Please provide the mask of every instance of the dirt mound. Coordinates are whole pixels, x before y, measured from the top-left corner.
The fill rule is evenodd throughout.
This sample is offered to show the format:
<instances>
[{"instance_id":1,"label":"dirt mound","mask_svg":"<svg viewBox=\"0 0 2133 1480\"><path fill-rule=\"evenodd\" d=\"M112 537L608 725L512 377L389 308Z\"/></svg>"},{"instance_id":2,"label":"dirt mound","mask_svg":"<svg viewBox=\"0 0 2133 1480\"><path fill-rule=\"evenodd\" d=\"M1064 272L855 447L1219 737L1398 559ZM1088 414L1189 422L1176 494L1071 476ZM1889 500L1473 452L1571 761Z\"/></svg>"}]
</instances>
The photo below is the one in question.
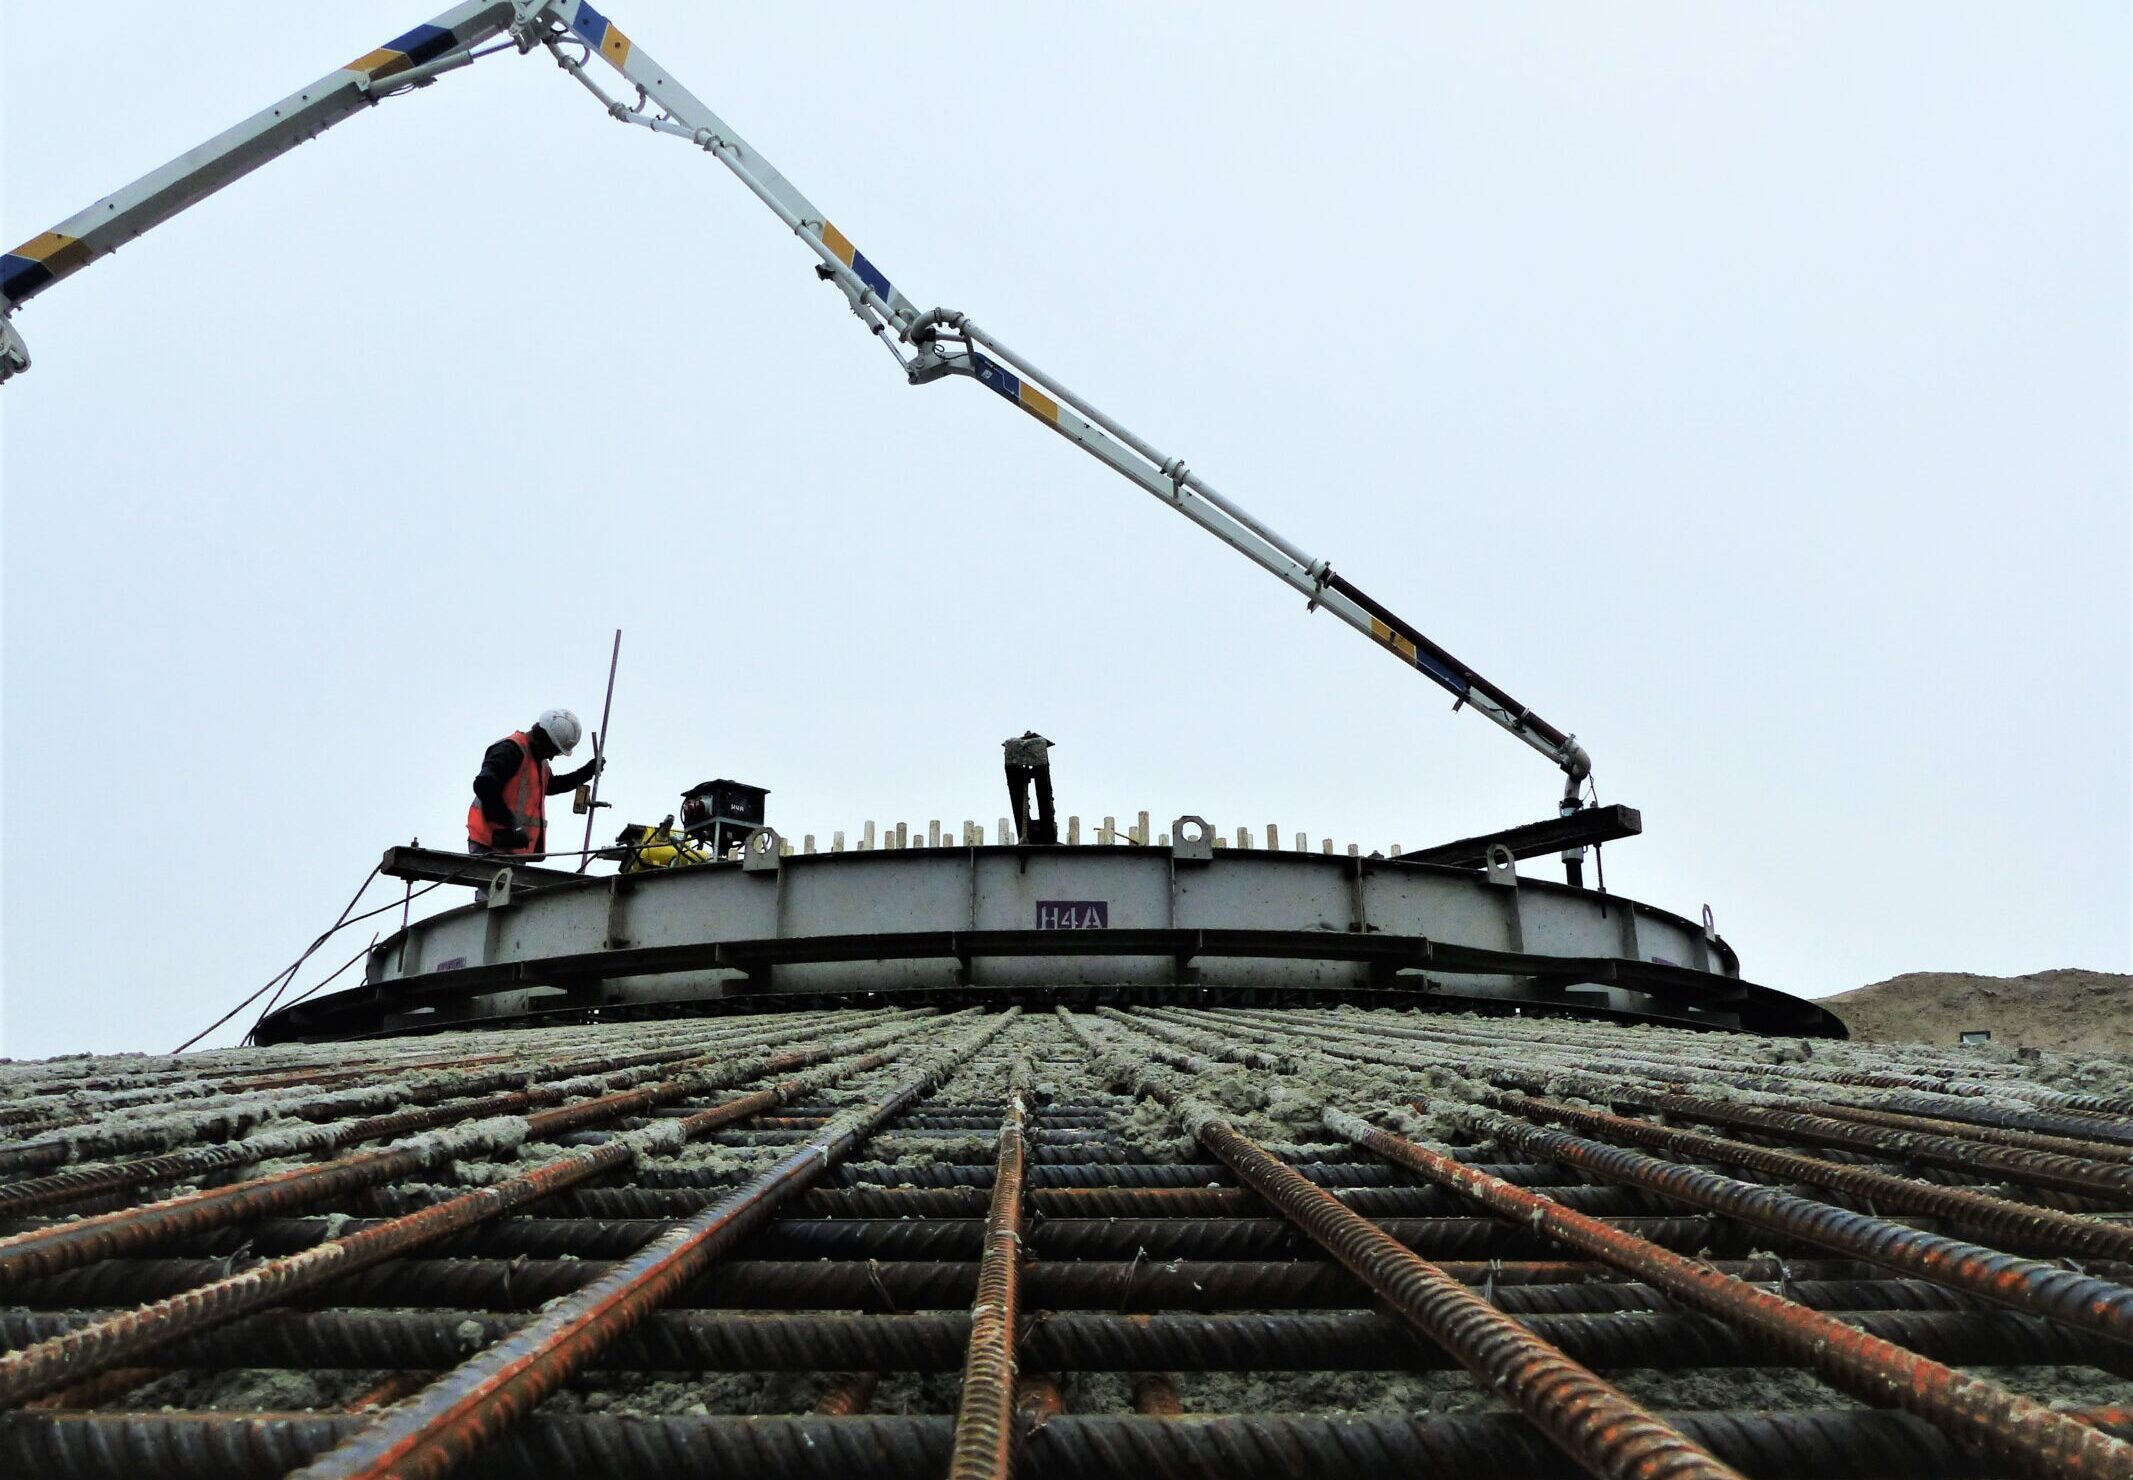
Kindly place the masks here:
<instances>
[{"instance_id":1,"label":"dirt mound","mask_svg":"<svg viewBox=\"0 0 2133 1480\"><path fill-rule=\"evenodd\" d=\"M2009 978L1938 972L1910 973L1819 1000L1846 1021L1856 1042L1922 1042L1944 1047L1956 1045L1960 1031L1989 1029L1995 1046L2033 1048L2070 1054L2133 1054L2133 976L2068 968Z\"/></svg>"}]
</instances>

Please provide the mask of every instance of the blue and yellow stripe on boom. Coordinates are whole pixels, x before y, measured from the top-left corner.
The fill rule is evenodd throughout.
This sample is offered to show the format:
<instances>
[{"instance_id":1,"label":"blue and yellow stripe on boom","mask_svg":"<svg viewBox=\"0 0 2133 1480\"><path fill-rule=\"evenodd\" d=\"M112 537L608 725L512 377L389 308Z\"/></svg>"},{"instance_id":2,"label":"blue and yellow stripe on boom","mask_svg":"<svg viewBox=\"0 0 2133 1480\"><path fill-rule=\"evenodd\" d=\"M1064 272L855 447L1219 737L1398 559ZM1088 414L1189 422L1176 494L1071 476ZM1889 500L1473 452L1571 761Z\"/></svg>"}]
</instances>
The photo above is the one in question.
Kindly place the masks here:
<instances>
[{"instance_id":1,"label":"blue and yellow stripe on boom","mask_svg":"<svg viewBox=\"0 0 2133 1480\"><path fill-rule=\"evenodd\" d=\"M822 225L822 241L837 259L852 269L865 285L886 303L892 292L889 279L832 224L824 221Z\"/></svg>"},{"instance_id":2,"label":"blue and yellow stripe on boom","mask_svg":"<svg viewBox=\"0 0 2133 1480\"><path fill-rule=\"evenodd\" d=\"M453 49L457 41L451 30L425 23L350 63L345 70L360 72L374 81L385 79L431 60Z\"/></svg>"},{"instance_id":3,"label":"blue and yellow stripe on boom","mask_svg":"<svg viewBox=\"0 0 2133 1480\"><path fill-rule=\"evenodd\" d=\"M980 352L973 351L971 356L977 378L983 383L1039 418L1056 426L1060 414L1057 402L1042 392L1022 381L1008 370Z\"/></svg>"},{"instance_id":4,"label":"blue and yellow stripe on boom","mask_svg":"<svg viewBox=\"0 0 2133 1480\"><path fill-rule=\"evenodd\" d=\"M1420 648L1416 641L1373 614L1370 619L1370 632L1374 639L1450 691L1464 699L1469 693L1471 686L1464 676L1447 667L1432 654Z\"/></svg>"},{"instance_id":5,"label":"blue and yellow stripe on boom","mask_svg":"<svg viewBox=\"0 0 2133 1480\"><path fill-rule=\"evenodd\" d=\"M19 303L36 291L82 266L90 259L90 248L77 238L49 230L0 257L0 296L12 303Z\"/></svg>"},{"instance_id":6,"label":"blue and yellow stripe on boom","mask_svg":"<svg viewBox=\"0 0 2133 1480\"><path fill-rule=\"evenodd\" d=\"M623 69L631 54L632 43L621 31L589 4L581 2L570 28L619 71Z\"/></svg>"}]
</instances>

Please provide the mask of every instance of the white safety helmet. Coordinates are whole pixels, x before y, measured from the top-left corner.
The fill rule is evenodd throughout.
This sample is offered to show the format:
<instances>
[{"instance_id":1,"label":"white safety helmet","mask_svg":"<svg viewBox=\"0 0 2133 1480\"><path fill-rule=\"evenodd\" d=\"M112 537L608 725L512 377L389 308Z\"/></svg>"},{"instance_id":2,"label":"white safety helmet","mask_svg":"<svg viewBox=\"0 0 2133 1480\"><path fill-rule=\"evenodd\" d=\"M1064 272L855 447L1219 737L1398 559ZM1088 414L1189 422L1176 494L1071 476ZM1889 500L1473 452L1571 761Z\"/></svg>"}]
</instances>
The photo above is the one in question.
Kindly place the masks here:
<instances>
[{"instance_id":1,"label":"white safety helmet","mask_svg":"<svg viewBox=\"0 0 2133 1480\"><path fill-rule=\"evenodd\" d=\"M552 708L542 712L537 721L537 727L544 731L561 754L571 754L582 735L582 726L577 716L568 709Z\"/></svg>"}]
</instances>

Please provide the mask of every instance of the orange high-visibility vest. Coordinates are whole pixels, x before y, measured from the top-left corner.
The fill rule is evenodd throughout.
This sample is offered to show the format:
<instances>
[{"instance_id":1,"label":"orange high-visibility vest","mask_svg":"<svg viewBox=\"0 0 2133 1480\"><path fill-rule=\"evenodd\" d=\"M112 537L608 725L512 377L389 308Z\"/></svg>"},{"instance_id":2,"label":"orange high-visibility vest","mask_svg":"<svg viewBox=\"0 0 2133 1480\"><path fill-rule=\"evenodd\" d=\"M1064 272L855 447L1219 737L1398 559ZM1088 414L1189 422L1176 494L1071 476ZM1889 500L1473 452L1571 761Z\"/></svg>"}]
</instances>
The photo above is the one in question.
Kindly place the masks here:
<instances>
[{"instance_id":1,"label":"orange high-visibility vest","mask_svg":"<svg viewBox=\"0 0 2133 1480\"><path fill-rule=\"evenodd\" d=\"M552 773L550 765L534 756L528 734L514 731L508 738L518 746L522 754L521 765L504 787L503 800L512 817L512 824L526 835L528 842L524 848L500 850L520 854L545 853L545 800ZM493 846L496 831L489 821L478 797L470 805L467 824L469 841L486 847Z\"/></svg>"}]
</instances>

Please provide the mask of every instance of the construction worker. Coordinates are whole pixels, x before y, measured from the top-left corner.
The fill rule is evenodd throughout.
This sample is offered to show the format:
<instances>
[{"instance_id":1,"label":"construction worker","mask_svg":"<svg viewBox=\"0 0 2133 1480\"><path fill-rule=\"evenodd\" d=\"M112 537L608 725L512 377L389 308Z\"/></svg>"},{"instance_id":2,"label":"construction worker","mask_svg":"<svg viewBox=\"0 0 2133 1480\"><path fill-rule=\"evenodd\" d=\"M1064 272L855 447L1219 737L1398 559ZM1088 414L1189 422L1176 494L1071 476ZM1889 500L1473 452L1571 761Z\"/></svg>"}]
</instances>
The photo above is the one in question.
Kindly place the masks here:
<instances>
[{"instance_id":1,"label":"construction worker","mask_svg":"<svg viewBox=\"0 0 2133 1480\"><path fill-rule=\"evenodd\" d=\"M1048 754L1054 743L1033 731L1025 731L1022 735L1003 742L1006 776L1018 842L1028 844L1057 844L1058 838ZM1037 816L1031 817L1030 793L1034 787Z\"/></svg>"},{"instance_id":2,"label":"construction worker","mask_svg":"<svg viewBox=\"0 0 2133 1480\"><path fill-rule=\"evenodd\" d=\"M605 763L598 757L573 771L554 775L549 763L557 754L570 755L583 733L577 716L568 709L548 709L527 730L515 732L489 747L473 784L475 800L470 804L467 821L470 854L542 855L546 850L545 797L570 791L599 772Z\"/></svg>"}]
</instances>

